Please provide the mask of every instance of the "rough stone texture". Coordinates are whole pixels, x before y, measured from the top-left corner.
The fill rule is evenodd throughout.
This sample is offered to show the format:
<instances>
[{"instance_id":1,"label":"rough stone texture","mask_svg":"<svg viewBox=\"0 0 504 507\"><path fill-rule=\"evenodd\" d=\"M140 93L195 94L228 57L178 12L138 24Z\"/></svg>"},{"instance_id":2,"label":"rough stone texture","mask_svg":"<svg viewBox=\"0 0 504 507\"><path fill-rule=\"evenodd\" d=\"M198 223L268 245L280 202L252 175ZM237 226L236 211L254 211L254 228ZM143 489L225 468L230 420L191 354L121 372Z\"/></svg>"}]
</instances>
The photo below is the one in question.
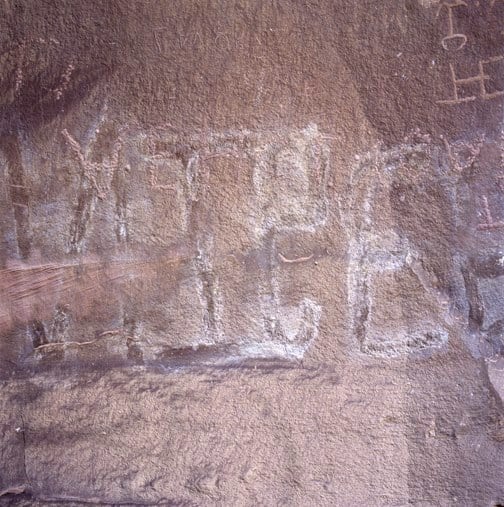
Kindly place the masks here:
<instances>
[{"instance_id":1,"label":"rough stone texture","mask_svg":"<svg viewBox=\"0 0 504 507\"><path fill-rule=\"evenodd\" d=\"M496 506L504 504L504 96L503 0L342 0L270 1L2 0L0 12L0 505L263 505Z\"/></svg>"}]
</instances>

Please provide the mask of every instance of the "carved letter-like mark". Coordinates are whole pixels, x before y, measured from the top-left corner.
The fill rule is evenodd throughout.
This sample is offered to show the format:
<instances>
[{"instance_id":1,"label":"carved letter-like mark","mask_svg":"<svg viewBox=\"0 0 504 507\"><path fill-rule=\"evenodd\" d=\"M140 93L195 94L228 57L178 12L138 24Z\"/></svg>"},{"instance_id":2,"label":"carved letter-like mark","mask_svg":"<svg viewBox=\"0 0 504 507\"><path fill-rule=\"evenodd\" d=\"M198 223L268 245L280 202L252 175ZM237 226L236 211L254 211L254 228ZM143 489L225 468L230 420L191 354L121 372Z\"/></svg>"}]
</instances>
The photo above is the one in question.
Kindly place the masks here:
<instances>
[{"instance_id":1,"label":"carved letter-like mark","mask_svg":"<svg viewBox=\"0 0 504 507\"><path fill-rule=\"evenodd\" d=\"M222 337L221 314L221 308L220 293L218 285L218 279L215 273L205 250L209 250L208 246L204 251L199 245L196 257L196 266L201 284L201 301L204 306L204 319L205 332L209 334L216 342L220 341Z\"/></svg>"},{"instance_id":2,"label":"carved letter-like mark","mask_svg":"<svg viewBox=\"0 0 504 507\"><path fill-rule=\"evenodd\" d=\"M474 95L464 97L460 97L459 92L459 86L477 83L479 86L479 98L485 100L489 100L504 95L504 90L499 90L489 93L484 83L492 78L485 73L485 66L489 64L504 60L504 56L500 55L484 60L480 60L478 63L479 73L475 76L464 78L457 78L453 64L449 63L453 90L453 99L441 100L437 101L438 104L446 104L450 105L468 102L476 100L478 96Z\"/></svg>"},{"instance_id":3,"label":"carved letter-like mark","mask_svg":"<svg viewBox=\"0 0 504 507\"><path fill-rule=\"evenodd\" d=\"M484 223L478 224L477 229L480 230L492 230L497 229L504 228L504 222L500 221L498 222L494 222L489 206L487 197L483 195L482 199L483 203L483 209L485 216L486 222Z\"/></svg>"},{"instance_id":4,"label":"carved letter-like mark","mask_svg":"<svg viewBox=\"0 0 504 507\"><path fill-rule=\"evenodd\" d=\"M462 49L466 45L467 41L467 36L463 34L459 33L454 33L453 13L453 9L460 6L467 6L466 2L462 0L456 0L452 3L446 2L442 2L439 7L437 12L436 17L438 17L442 9L446 7L448 19L448 35L442 39L441 44L445 50L451 50L450 41L453 41L455 45L454 45L453 49L458 50Z\"/></svg>"},{"instance_id":5,"label":"carved letter-like mark","mask_svg":"<svg viewBox=\"0 0 504 507\"><path fill-rule=\"evenodd\" d=\"M23 72L21 67L16 68L15 79L15 85L14 92L16 96L17 96L22 86L23 82Z\"/></svg>"}]
</instances>

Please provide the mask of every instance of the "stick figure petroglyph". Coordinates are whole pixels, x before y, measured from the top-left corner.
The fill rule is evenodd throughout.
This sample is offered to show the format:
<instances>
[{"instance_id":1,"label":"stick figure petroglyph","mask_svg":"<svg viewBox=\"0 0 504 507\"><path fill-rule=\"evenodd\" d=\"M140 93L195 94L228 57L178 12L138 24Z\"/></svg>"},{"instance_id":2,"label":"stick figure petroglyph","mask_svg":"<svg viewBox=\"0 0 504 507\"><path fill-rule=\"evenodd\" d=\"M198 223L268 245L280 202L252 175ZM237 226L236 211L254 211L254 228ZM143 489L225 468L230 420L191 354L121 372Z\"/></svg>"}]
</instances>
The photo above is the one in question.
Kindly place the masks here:
<instances>
[{"instance_id":1,"label":"stick figure petroglyph","mask_svg":"<svg viewBox=\"0 0 504 507\"><path fill-rule=\"evenodd\" d=\"M71 134L65 129L61 132L69 144L74 156L77 160L81 170L79 191L77 199L77 205L75 211L75 215L70 228L70 252L75 253L81 253L88 225L92 215L96 196L103 201L107 196L111 188L112 180L115 173L119 166L119 157L122 145L122 140L118 137L113 146L111 155L100 162L96 162L92 161L89 153L89 149L83 150L81 146Z\"/></svg>"},{"instance_id":2,"label":"stick figure petroglyph","mask_svg":"<svg viewBox=\"0 0 504 507\"><path fill-rule=\"evenodd\" d=\"M111 157L98 163L90 161L87 153L84 153L80 145L69 133L65 128L62 133L69 144L83 172L83 177L89 181L99 199L103 200L108 192L114 170L118 168L119 154L122 144L120 137L114 145Z\"/></svg>"}]
</instances>

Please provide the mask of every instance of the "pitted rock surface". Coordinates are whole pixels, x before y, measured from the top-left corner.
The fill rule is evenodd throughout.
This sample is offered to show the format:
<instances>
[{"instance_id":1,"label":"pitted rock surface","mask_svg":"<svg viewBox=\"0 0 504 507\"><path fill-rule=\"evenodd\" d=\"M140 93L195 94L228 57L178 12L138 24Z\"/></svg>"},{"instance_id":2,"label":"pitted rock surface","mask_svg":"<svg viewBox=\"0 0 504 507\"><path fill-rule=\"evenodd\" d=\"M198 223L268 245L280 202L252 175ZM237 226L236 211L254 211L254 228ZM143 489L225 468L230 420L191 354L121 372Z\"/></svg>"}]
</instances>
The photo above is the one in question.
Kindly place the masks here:
<instances>
[{"instance_id":1,"label":"pitted rock surface","mask_svg":"<svg viewBox=\"0 0 504 507\"><path fill-rule=\"evenodd\" d=\"M0 486L0 505L416 505L504 505L504 45L503 0L245 1L3 0L0 7Z\"/></svg>"}]
</instances>

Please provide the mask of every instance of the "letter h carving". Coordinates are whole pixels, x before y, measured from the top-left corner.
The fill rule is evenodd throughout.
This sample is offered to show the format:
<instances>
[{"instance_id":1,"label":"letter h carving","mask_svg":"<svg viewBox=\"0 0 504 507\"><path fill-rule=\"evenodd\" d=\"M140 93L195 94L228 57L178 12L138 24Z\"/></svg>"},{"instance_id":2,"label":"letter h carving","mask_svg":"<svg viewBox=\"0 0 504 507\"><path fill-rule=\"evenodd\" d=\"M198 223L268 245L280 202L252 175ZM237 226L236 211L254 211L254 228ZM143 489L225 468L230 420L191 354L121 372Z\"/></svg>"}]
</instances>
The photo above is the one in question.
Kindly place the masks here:
<instances>
[{"instance_id":1,"label":"letter h carving","mask_svg":"<svg viewBox=\"0 0 504 507\"><path fill-rule=\"evenodd\" d=\"M504 95L504 90L498 90L494 92L488 92L486 84L490 77L486 72L485 66L489 64L503 60L504 56L497 56L484 60L480 60L478 63L478 67L479 71L477 75L465 78L461 78L457 77L453 64L449 63L453 92L453 98L446 100L440 100L436 103L453 105L477 100L478 96L474 95L464 97L460 97L459 90L462 85L474 84L475 83L479 85L479 99L488 100Z\"/></svg>"}]
</instances>

